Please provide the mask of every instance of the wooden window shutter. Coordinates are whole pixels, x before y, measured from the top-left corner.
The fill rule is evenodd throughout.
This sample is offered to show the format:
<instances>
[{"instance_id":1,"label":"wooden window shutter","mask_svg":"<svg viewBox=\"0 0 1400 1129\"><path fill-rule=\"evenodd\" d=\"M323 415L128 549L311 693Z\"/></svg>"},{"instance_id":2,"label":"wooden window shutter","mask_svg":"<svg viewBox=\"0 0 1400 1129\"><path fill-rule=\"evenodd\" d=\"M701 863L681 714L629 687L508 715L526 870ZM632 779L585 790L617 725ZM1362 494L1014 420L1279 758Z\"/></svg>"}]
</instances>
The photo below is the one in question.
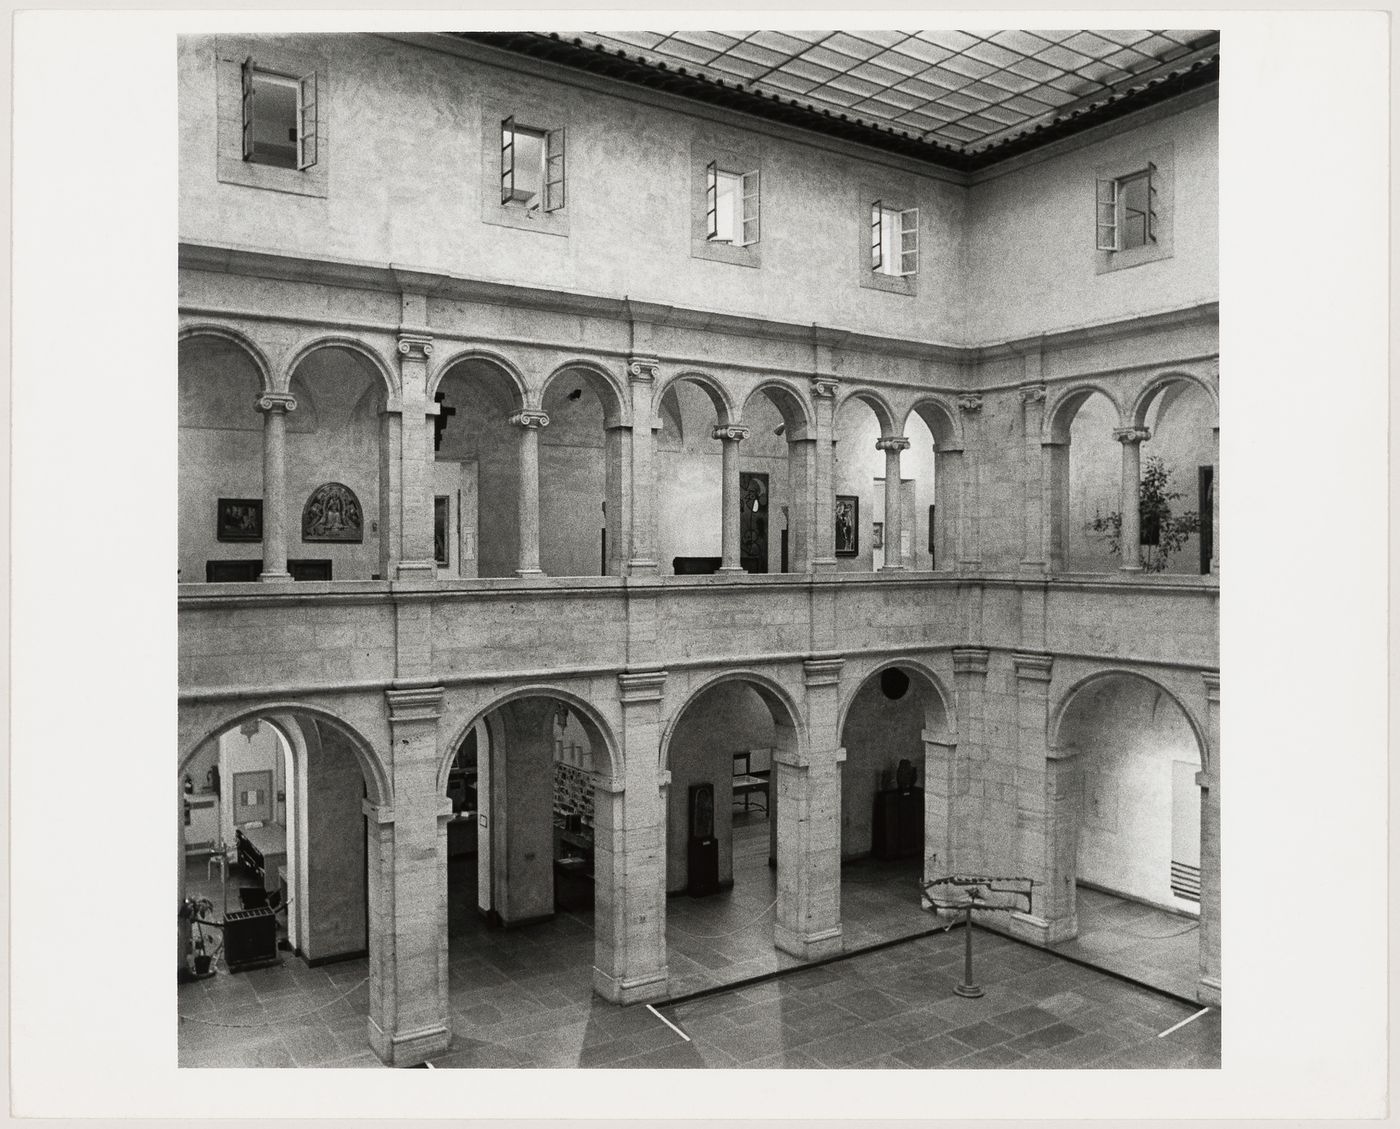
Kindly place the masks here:
<instances>
[{"instance_id":1,"label":"wooden window shutter","mask_svg":"<svg viewBox=\"0 0 1400 1129\"><path fill-rule=\"evenodd\" d=\"M546 138L545 181L545 212L552 212L564 207L566 198L565 185L565 157L566 135L565 127L547 132Z\"/></svg>"},{"instance_id":2,"label":"wooden window shutter","mask_svg":"<svg viewBox=\"0 0 1400 1129\"><path fill-rule=\"evenodd\" d=\"M1104 251L1118 251L1118 228L1119 184L1117 180L1101 179L1097 181L1096 204L1096 249Z\"/></svg>"},{"instance_id":3,"label":"wooden window shutter","mask_svg":"<svg viewBox=\"0 0 1400 1129\"><path fill-rule=\"evenodd\" d=\"M304 170L316 164L318 152L318 92L317 75L314 71L300 79L300 119L298 123L298 169Z\"/></svg>"},{"instance_id":4,"label":"wooden window shutter","mask_svg":"<svg viewBox=\"0 0 1400 1129\"><path fill-rule=\"evenodd\" d=\"M242 156L245 161L251 160L253 153L254 96L253 81L253 61L250 55L243 61L241 74L242 84Z\"/></svg>"},{"instance_id":5,"label":"wooden window shutter","mask_svg":"<svg viewBox=\"0 0 1400 1129\"><path fill-rule=\"evenodd\" d=\"M756 170L742 175L742 200L741 245L746 246L756 244L760 237L760 173Z\"/></svg>"},{"instance_id":6,"label":"wooden window shutter","mask_svg":"<svg viewBox=\"0 0 1400 1129\"><path fill-rule=\"evenodd\" d=\"M919 253L918 225L919 219L919 208L905 210L900 212L900 252L899 275L904 276L911 276L917 273Z\"/></svg>"},{"instance_id":7,"label":"wooden window shutter","mask_svg":"<svg viewBox=\"0 0 1400 1129\"><path fill-rule=\"evenodd\" d=\"M706 179L707 239L712 241L717 239L718 235L717 218L717 195L718 191L717 182L718 171L716 162L712 160L706 165Z\"/></svg>"},{"instance_id":8,"label":"wooden window shutter","mask_svg":"<svg viewBox=\"0 0 1400 1129\"><path fill-rule=\"evenodd\" d=\"M1149 241L1156 242L1157 238L1157 218L1158 214L1157 203L1156 170L1155 165L1149 162L1147 169L1148 209L1147 222L1147 236Z\"/></svg>"},{"instance_id":9,"label":"wooden window shutter","mask_svg":"<svg viewBox=\"0 0 1400 1129\"><path fill-rule=\"evenodd\" d=\"M501 204L507 204L512 200L514 193L514 149L515 119L511 116L501 122Z\"/></svg>"},{"instance_id":10,"label":"wooden window shutter","mask_svg":"<svg viewBox=\"0 0 1400 1129\"><path fill-rule=\"evenodd\" d=\"M881 200L875 200L871 206L871 270L878 270L883 266L882 251L882 244L883 208Z\"/></svg>"}]
</instances>

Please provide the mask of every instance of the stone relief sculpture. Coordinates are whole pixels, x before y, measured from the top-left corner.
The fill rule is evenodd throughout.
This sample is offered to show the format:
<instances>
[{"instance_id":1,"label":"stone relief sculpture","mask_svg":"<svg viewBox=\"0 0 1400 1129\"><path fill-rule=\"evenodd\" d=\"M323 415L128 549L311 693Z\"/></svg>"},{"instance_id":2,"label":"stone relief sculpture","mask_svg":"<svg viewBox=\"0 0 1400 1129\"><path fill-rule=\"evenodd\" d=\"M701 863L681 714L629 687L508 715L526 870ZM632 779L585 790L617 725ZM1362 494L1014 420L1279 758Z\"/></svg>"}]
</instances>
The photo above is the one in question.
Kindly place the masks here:
<instances>
[{"instance_id":1,"label":"stone relief sculpture","mask_svg":"<svg viewBox=\"0 0 1400 1129\"><path fill-rule=\"evenodd\" d=\"M341 483L331 482L320 486L312 492L304 508L302 518L302 540L309 542L343 542L360 543L363 539L363 515L359 500L350 488Z\"/></svg>"}]
</instances>

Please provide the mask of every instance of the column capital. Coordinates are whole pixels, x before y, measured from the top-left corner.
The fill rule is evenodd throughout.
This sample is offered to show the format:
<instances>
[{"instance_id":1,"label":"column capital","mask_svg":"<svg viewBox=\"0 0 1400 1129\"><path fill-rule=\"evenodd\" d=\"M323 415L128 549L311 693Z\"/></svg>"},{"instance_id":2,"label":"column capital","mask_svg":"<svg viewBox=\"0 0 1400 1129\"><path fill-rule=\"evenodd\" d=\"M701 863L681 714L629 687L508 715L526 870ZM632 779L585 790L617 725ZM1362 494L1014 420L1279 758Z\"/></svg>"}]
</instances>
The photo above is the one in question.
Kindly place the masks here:
<instances>
[{"instance_id":1,"label":"column capital","mask_svg":"<svg viewBox=\"0 0 1400 1129\"><path fill-rule=\"evenodd\" d=\"M1150 428L1142 427L1130 427L1126 428L1115 428L1112 433L1115 440L1125 444L1137 444L1149 440L1151 436Z\"/></svg>"},{"instance_id":2,"label":"column capital","mask_svg":"<svg viewBox=\"0 0 1400 1129\"><path fill-rule=\"evenodd\" d=\"M445 690L442 686L421 686L385 690L385 697L389 707L389 719L391 723L433 721L441 716Z\"/></svg>"},{"instance_id":3,"label":"column capital","mask_svg":"<svg viewBox=\"0 0 1400 1129\"><path fill-rule=\"evenodd\" d=\"M653 383L659 375L660 364L658 359L644 357L631 357L626 368L629 380L634 383Z\"/></svg>"},{"instance_id":4,"label":"column capital","mask_svg":"<svg viewBox=\"0 0 1400 1129\"><path fill-rule=\"evenodd\" d=\"M419 333L403 332L398 335L397 350L402 356L411 360L417 360L426 361L433 353L433 339L430 335Z\"/></svg>"},{"instance_id":5,"label":"column capital","mask_svg":"<svg viewBox=\"0 0 1400 1129\"><path fill-rule=\"evenodd\" d=\"M821 376L813 376L811 380L811 390L813 395L819 399L834 398L835 394L839 387L839 381L833 377Z\"/></svg>"},{"instance_id":6,"label":"column capital","mask_svg":"<svg viewBox=\"0 0 1400 1129\"><path fill-rule=\"evenodd\" d=\"M952 651L955 674L987 675L990 651L985 647L955 647Z\"/></svg>"},{"instance_id":7,"label":"column capital","mask_svg":"<svg viewBox=\"0 0 1400 1129\"><path fill-rule=\"evenodd\" d=\"M712 432L712 437L723 441L734 442L741 442L750 435L750 429L744 425L729 424L716 426Z\"/></svg>"},{"instance_id":8,"label":"column capital","mask_svg":"<svg viewBox=\"0 0 1400 1129\"><path fill-rule=\"evenodd\" d=\"M840 675L846 660L842 657L807 658L803 663L804 685L809 688L839 684Z\"/></svg>"},{"instance_id":9,"label":"column capital","mask_svg":"<svg viewBox=\"0 0 1400 1129\"><path fill-rule=\"evenodd\" d=\"M875 446L879 450L901 452L908 449L911 444L909 439L904 436L890 436L877 438Z\"/></svg>"},{"instance_id":10,"label":"column capital","mask_svg":"<svg viewBox=\"0 0 1400 1129\"><path fill-rule=\"evenodd\" d=\"M1021 387L1018 391L1019 396L1023 404L1029 405L1037 403L1043 403L1046 397L1046 386L1042 383L1038 383Z\"/></svg>"},{"instance_id":11,"label":"column capital","mask_svg":"<svg viewBox=\"0 0 1400 1129\"><path fill-rule=\"evenodd\" d=\"M381 825L393 824L395 820L395 809L391 806L377 803L365 797L362 801L362 812L372 824Z\"/></svg>"},{"instance_id":12,"label":"column capital","mask_svg":"<svg viewBox=\"0 0 1400 1129\"><path fill-rule=\"evenodd\" d=\"M1206 691L1207 700L1218 704L1220 700L1220 676L1218 671L1203 671L1201 675Z\"/></svg>"},{"instance_id":13,"label":"column capital","mask_svg":"<svg viewBox=\"0 0 1400 1129\"><path fill-rule=\"evenodd\" d=\"M294 395L289 392L280 392L270 391L260 393L255 402L256 410L266 413L278 412L283 413L294 411L298 405Z\"/></svg>"},{"instance_id":14,"label":"column capital","mask_svg":"<svg viewBox=\"0 0 1400 1129\"><path fill-rule=\"evenodd\" d=\"M549 426L550 418L545 411L538 409L522 409L511 413L507 417L507 422L520 427L532 430L536 430Z\"/></svg>"},{"instance_id":15,"label":"column capital","mask_svg":"<svg viewBox=\"0 0 1400 1129\"><path fill-rule=\"evenodd\" d=\"M965 394L958 397L957 402L959 410L968 414L979 412L982 408L983 401L981 394Z\"/></svg>"},{"instance_id":16,"label":"column capital","mask_svg":"<svg viewBox=\"0 0 1400 1129\"><path fill-rule=\"evenodd\" d=\"M1013 662L1018 679L1027 681L1050 682L1052 674L1053 658L1050 654L1017 652L1013 654Z\"/></svg>"},{"instance_id":17,"label":"column capital","mask_svg":"<svg viewBox=\"0 0 1400 1129\"><path fill-rule=\"evenodd\" d=\"M658 670L654 671L620 673L618 676L619 696L624 705L660 701L667 677L667 671Z\"/></svg>"}]
</instances>

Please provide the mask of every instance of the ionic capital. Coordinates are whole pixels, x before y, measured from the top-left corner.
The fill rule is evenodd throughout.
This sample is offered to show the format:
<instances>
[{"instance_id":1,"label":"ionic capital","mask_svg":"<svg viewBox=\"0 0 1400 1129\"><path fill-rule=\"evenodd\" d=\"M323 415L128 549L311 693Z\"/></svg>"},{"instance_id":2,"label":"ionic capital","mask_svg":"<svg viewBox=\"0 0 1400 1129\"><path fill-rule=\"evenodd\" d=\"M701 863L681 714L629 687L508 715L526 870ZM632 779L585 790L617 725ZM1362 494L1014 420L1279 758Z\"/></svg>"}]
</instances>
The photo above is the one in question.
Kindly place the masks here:
<instances>
[{"instance_id":1,"label":"ionic capital","mask_svg":"<svg viewBox=\"0 0 1400 1129\"><path fill-rule=\"evenodd\" d=\"M1121 443L1128 444L1128 443L1137 444L1148 440L1151 436L1150 428L1142 427L1130 427L1126 428L1114 428L1113 433L1113 438Z\"/></svg>"},{"instance_id":2,"label":"ionic capital","mask_svg":"<svg viewBox=\"0 0 1400 1129\"><path fill-rule=\"evenodd\" d=\"M1027 405L1044 402L1046 395L1046 386L1042 383L1019 388L1019 395L1022 402Z\"/></svg>"},{"instance_id":3,"label":"ionic capital","mask_svg":"<svg viewBox=\"0 0 1400 1129\"><path fill-rule=\"evenodd\" d=\"M716 426L712 432L712 437L724 441L740 442L748 437L751 429L742 425L729 424Z\"/></svg>"},{"instance_id":4,"label":"ionic capital","mask_svg":"<svg viewBox=\"0 0 1400 1129\"><path fill-rule=\"evenodd\" d=\"M648 671L618 674L619 698L624 705L660 701L668 673L664 671Z\"/></svg>"},{"instance_id":5,"label":"ionic capital","mask_svg":"<svg viewBox=\"0 0 1400 1129\"><path fill-rule=\"evenodd\" d=\"M1218 671L1202 671L1202 678L1205 688L1207 700L1218 704L1220 700L1220 676Z\"/></svg>"},{"instance_id":6,"label":"ionic capital","mask_svg":"<svg viewBox=\"0 0 1400 1129\"><path fill-rule=\"evenodd\" d=\"M509 414L506 422L520 427L532 430L536 430L549 426L550 418L545 411L537 409L523 409Z\"/></svg>"},{"instance_id":7,"label":"ionic capital","mask_svg":"<svg viewBox=\"0 0 1400 1129\"><path fill-rule=\"evenodd\" d=\"M653 383L659 375L659 360L648 358L635 357L630 359L627 368L628 377L632 382L641 383Z\"/></svg>"},{"instance_id":8,"label":"ionic capital","mask_svg":"<svg viewBox=\"0 0 1400 1129\"><path fill-rule=\"evenodd\" d=\"M879 437L876 442L876 449L883 451L890 451L901 452L910 448L910 440L904 436Z\"/></svg>"},{"instance_id":9,"label":"ionic capital","mask_svg":"<svg viewBox=\"0 0 1400 1129\"><path fill-rule=\"evenodd\" d=\"M409 359L426 361L431 355L433 351L433 338L427 334L409 333L399 333L397 348L400 354Z\"/></svg>"},{"instance_id":10,"label":"ionic capital","mask_svg":"<svg viewBox=\"0 0 1400 1129\"><path fill-rule=\"evenodd\" d=\"M258 411L269 413L284 413L294 411L297 406L297 401L292 393L284 392L263 392L256 399L255 406Z\"/></svg>"},{"instance_id":11,"label":"ionic capital","mask_svg":"<svg viewBox=\"0 0 1400 1129\"><path fill-rule=\"evenodd\" d=\"M983 401L981 394L966 394L958 397L957 403L960 410L965 413L975 413L981 410Z\"/></svg>"},{"instance_id":12,"label":"ionic capital","mask_svg":"<svg viewBox=\"0 0 1400 1129\"><path fill-rule=\"evenodd\" d=\"M834 378L826 377L812 377L811 382L811 390L814 396L820 398L833 398L839 387L839 381Z\"/></svg>"}]
</instances>

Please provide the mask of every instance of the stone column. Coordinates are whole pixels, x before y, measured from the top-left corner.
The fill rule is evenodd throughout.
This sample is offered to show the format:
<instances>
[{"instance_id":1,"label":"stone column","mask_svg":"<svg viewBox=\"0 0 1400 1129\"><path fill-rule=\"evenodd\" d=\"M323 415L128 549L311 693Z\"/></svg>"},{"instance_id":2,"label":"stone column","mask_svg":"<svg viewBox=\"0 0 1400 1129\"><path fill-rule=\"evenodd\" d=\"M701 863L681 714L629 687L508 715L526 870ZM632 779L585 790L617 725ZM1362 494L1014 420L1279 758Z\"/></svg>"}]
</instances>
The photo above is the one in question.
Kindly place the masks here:
<instances>
[{"instance_id":1,"label":"stone column","mask_svg":"<svg viewBox=\"0 0 1400 1129\"><path fill-rule=\"evenodd\" d=\"M732 574L744 572L740 562L740 511L741 505L738 462L738 444L749 435L749 429L741 425L728 424L715 427L712 436L722 442L722 563L718 572Z\"/></svg>"},{"instance_id":2,"label":"stone column","mask_svg":"<svg viewBox=\"0 0 1400 1129\"><path fill-rule=\"evenodd\" d=\"M1053 661L1048 654L1018 653L1014 655L1017 724L1015 780L1018 873L1034 880L1032 912L1011 915L1012 933L1040 944L1054 943L1077 935L1075 879L1077 852L1078 803L1077 768L1074 749L1051 749L1048 744L1049 692Z\"/></svg>"},{"instance_id":3,"label":"stone column","mask_svg":"<svg viewBox=\"0 0 1400 1129\"><path fill-rule=\"evenodd\" d=\"M788 462L790 474L789 570L794 573L806 573L812 571L812 557L814 553L816 520L816 497L814 485L816 474L817 442L805 434L795 435L789 434L788 439Z\"/></svg>"},{"instance_id":4,"label":"stone column","mask_svg":"<svg viewBox=\"0 0 1400 1129\"><path fill-rule=\"evenodd\" d=\"M1066 561L1065 540L1066 509L1068 497L1069 454L1070 448L1067 441L1048 440L1041 443L1041 477L1043 526L1042 531L1044 540L1042 555L1046 570L1053 573L1064 569Z\"/></svg>"},{"instance_id":5,"label":"stone column","mask_svg":"<svg viewBox=\"0 0 1400 1129\"><path fill-rule=\"evenodd\" d=\"M795 733L789 745L774 750L774 772L777 797L777 906L774 941L777 948L803 960L819 959L842 951L840 911L840 837L841 763L845 756L839 742L839 680L844 658L811 659L804 662L805 710L809 747L805 753L796 746Z\"/></svg>"},{"instance_id":6,"label":"stone column","mask_svg":"<svg viewBox=\"0 0 1400 1129\"><path fill-rule=\"evenodd\" d=\"M631 492L629 488L632 471L633 428L619 425L605 428L605 511L603 515L603 527L606 531L606 549L603 572L610 576L623 576L629 553L626 543L627 532L631 526Z\"/></svg>"},{"instance_id":7,"label":"stone column","mask_svg":"<svg viewBox=\"0 0 1400 1129\"><path fill-rule=\"evenodd\" d=\"M983 403L981 394L966 394L958 397L958 407L964 418L963 426L964 442L972 451L965 451L961 462L962 486L960 502L960 568L969 571L979 571L981 567L980 538L980 489L979 484L981 459L979 429L977 425Z\"/></svg>"},{"instance_id":8,"label":"stone column","mask_svg":"<svg viewBox=\"0 0 1400 1129\"><path fill-rule=\"evenodd\" d=\"M954 803L958 784L957 761L957 735L953 733L936 733L925 730L922 734L924 753L925 837L923 876L925 882L958 872L960 865L954 845Z\"/></svg>"},{"instance_id":9,"label":"stone column","mask_svg":"<svg viewBox=\"0 0 1400 1129\"><path fill-rule=\"evenodd\" d=\"M910 446L909 438L902 436L880 437L876 443L877 449L885 452L885 519L884 542L885 562L880 571L898 571L904 568L901 531L902 517L902 507L901 452Z\"/></svg>"},{"instance_id":10,"label":"stone column","mask_svg":"<svg viewBox=\"0 0 1400 1129\"><path fill-rule=\"evenodd\" d=\"M953 443L935 444L935 540L934 567L936 571L956 571L961 558L960 541L963 448Z\"/></svg>"},{"instance_id":11,"label":"stone column","mask_svg":"<svg viewBox=\"0 0 1400 1129\"><path fill-rule=\"evenodd\" d=\"M508 423L519 427L519 477L518 500L519 562L516 575L523 578L542 576L539 561L539 430L549 425L549 417L544 411L536 409L523 409L508 415Z\"/></svg>"},{"instance_id":12,"label":"stone column","mask_svg":"<svg viewBox=\"0 0 1400 1129\"><path fill-rule=\"evenodd\" d=\"M287 565L287 509L285 471L285 414L296 409L295 396L285 392L264 392L256 399L256 408L264 414L263 445L263 486L264 508L263 533L263 562L259 579L264 582L286 582L292 580Z\"/></svg>"},{"instance_id":13,"label":"stone column","mask_svg":"<svg viewBox=\"0 0 1400 1129\"><path fill-rule=\"evenodd\" d=\"M811 385L815 416L814 474L811 482L813 526L811 544L811 570L815 572L834 571L836 567L834 547L834 397L839 384L835 379L814 376Z\"/></svg>"},{"instance_id":14,"label":"stone column","mask_svg":"<svg viewBox=\"0 0 1400 1129\"><path fill-rule=\"evenodd\" d=\"M630 527L624 525L620 531L630 544L626 551L628 574L633 575L657 575L659 570L657 558L656 484L654 471L655 445L652 422L652 400L655 381L659 373L659 362L651 358L631 357L627 369L632 397L632 416L631 473L627 487L630 492Z\"/></svg>"},{"instance_id":15,"label":"stone column","mask_svg":"<svg viewBox=\"0 0 1400 1129\"><path fill-rule=\"evenodd\" d=\"M1203 760L1204 766L1195 779L1201 790L1201 840L1200 855L1201 899L1200 907L1198 1000L1204 1004L1220 1005L1221 1001L1220 933L1221 929L1220 755L1219 718L1220 693L1218 672L1202 672L1205 689L1209 747Z\"/></svg>"},{"instance_id":16,"label":"stone column","mask_svg":"<svg viewBox=\"0 0 1400 1129\"><path fill-rule=\"evenodd\" d=\"M1043 425L1046 391L1043 383L1022 387L1019 391L1022 408L1023 527L1023 544L1022 571L1036 573L1045 572L1045 469L1041 440Z\"/></svg>"},{"instance_id":17,"label":"stone column","mask_svg":"<svg viewBox=\"0 0 1400 1129\"><path fill-rule=\"evenodd\" d=\"M1141 535L1140 516L1140 444L1150 438L1150 432L1146 427L1114 428L1113 437L1122 444L1122 472L1120 497L1121 525L1120 545L1122 559L1120 571L1139 572L1143 570L1140 540Z\"/></svg>"},{"instance_id":18,"label":"stone column","mask_svg":"<svg viewBox=\"0 0 1400 1129\"><path fill-rule=\"evenodd\" d=\"M427 394L427 365L433 351L432 339L428 334L403 332L398 339L402 393L401 436L401 471L400 475L402 526L399 537L400 553L395 572L399 580L433 580L436 575L433 535L432 472L434 459L432 419L438 414L438 405L429 401Z\"/></svg>"},{"instance_id":19,"label":"stone column","mask_svg":"<svg viewBox=\"0 0 1400 1129\"><path fill-rule=\"evenodd\" d=\"M662 670L618 675L619 696L622 709L623 781L607 785L611 802L596 810L595 874L599 900L595 907L595 991L608 1000L626 1004L665 997L668 977L665 932L665 866L666 798L670 775L659 767L661 726L660 707L667 674Z\"/></svg>"},{"instance_id":20,"label":"stone column","mask_svg":"<svg viewBox=\"0 0 1400 1129\"><path fill-rule=\"evenodd\" d=\"M386 691L391 735L395 808L364 803L369 822L369 918L371 933L371 999L368 1026L370 1045L384 1062L397 1066L412 1065L446 1049L451 1037L447 968L446 823L451 816L451 802L436 790L440 758L437 732L443 696L440 686Z\"/></svg>"},{"instance_id":21,"label":"stone column","mask_svg":"<svg viewBox=\"0 0 1400 1129\"><path fill-rule=\"evenodd\" d=\"M954 778L951 805L950 833L952 857L959 871L972 872L986 869L988 864L980 839L985 822L982 812L970 794L971 765L986 761L986 685L990 654L987 648L978 645L953 649L954 688L959 730L959 750L965 771Z\"/></svg>"},{"instance_id":22,"label":"stone column","mask_svg":"<svg viewBox=\"0 0 1400 1129\"><path fill-rule=\"evenodd\" d=\"M1219 575L1220 528L1219 513L1220 474L1219 459L1219 425L1213 426L1213 464L1211 498L1212 550L1209 566L1211 575Z\"/></svg>"},{"instance_id":23,"label":"stone column","mask_svg":"<svg viewBox=\"0 0 1400 1129\"><path fill-rule=\"evenodd\" d=\"M403 426L401 409L391 406L380 413L379 446L379 578L392 579L396 576L398 564L402 557L403 503L402 477L403 463Z\"/></svg>"}]
</instances>

